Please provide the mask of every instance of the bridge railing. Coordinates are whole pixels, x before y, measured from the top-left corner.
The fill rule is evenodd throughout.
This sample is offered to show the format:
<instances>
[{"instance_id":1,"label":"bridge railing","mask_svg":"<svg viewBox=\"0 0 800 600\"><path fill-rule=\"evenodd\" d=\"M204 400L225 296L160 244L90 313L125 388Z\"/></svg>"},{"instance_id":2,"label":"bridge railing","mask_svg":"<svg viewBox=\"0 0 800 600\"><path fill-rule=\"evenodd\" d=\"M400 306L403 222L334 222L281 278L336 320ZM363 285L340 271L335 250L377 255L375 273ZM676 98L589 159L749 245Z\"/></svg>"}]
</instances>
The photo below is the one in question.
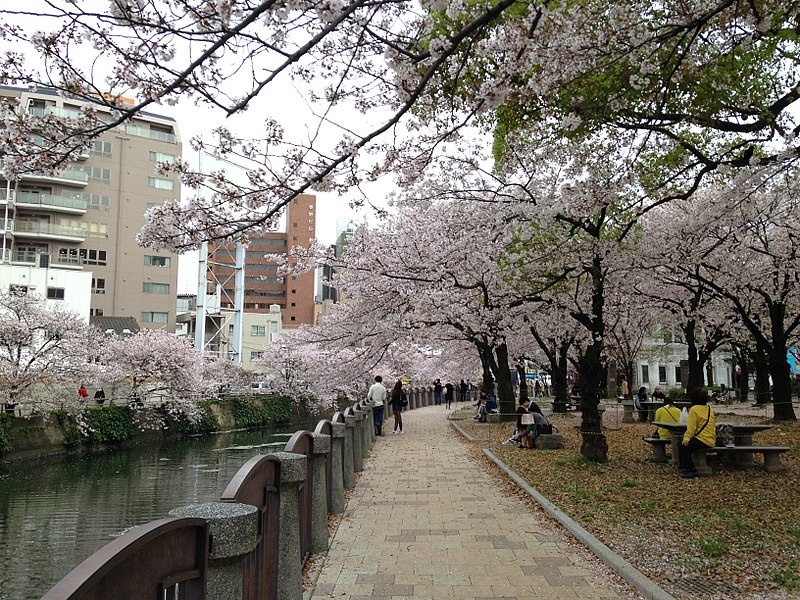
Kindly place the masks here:
<instances>
[{"instance_id":1,"label":"bridge railing","mask_svg":"<svg viewBox=\"0 0 800 600\"><path fill-rule=\"evenodd\" d=\"M313 431L295 431L282 452L254 456L242 466L223 491L218 502L187 506L171 511L171 517L132 528L78 565L46 594L41 600L201 600L209 596L223 600L300 600L302 596L302 568L309 556L328 549L328 515L344 512L344 490L352 488L375 439L372 408L368 402L361 402L318 423ZM415 400L409 409L433 404L432 391L421 388L411 391Z\"/></svg>"}]
</instances>

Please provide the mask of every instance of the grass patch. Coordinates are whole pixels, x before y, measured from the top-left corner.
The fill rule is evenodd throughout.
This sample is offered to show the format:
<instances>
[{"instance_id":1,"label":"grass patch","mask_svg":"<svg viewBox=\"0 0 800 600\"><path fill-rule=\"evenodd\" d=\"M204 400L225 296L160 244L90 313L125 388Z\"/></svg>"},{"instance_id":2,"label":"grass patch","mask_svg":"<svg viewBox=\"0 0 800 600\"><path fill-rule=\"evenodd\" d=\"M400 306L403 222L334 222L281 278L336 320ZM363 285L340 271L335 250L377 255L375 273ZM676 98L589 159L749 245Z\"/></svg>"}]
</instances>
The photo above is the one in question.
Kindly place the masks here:
<instances>
[{"instance_id":1,"label":"grass patch","mask_svg":"<svg viewBox=\"0 0 800 600\"><path fill-rule=\"evenodd\" d=\"M702 555L708 558L717 558L725 554L726 550L726 543L712 538L702 537L692 541L692 543Z\"/></svg>"}]
</instances>

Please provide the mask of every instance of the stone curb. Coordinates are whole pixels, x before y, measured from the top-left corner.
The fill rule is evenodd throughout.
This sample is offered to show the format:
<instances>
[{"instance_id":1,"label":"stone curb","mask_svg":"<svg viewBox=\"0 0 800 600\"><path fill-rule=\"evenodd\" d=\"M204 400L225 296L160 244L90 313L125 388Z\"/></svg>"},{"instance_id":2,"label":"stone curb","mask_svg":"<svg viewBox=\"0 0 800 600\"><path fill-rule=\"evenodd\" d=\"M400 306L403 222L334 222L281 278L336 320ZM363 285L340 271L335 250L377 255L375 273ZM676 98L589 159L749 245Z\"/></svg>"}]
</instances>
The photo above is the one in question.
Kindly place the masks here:
<instances>
[{"instance_id":1,"label":"stone curb","mask_svg":"<svg viewBox=\"0 0 800 600\"><path fill-rule=\"evenodd\" d=\"M644 597L654 600L676 600L672 596L578 524L541 494L508 466L499 459L489 449L483 449L483 454L492 461L511 479L540 505L549 516L555 520L584 545L614 572L639 591ZM461 429L454 424L455 429ZM466 436L468 440L472 436Z\"/></svg>"},{"instance_id":2,"label":"stone curb","mask_svg":"<svg viewBox=\"0 0 800 600\"><path fill-rule=\"evenodd\" d=\"M450 424L466 439L471 442L480 441L476 438L467 433L462 427L453 420L449 420Z\"/></svg>"}]
</instances>

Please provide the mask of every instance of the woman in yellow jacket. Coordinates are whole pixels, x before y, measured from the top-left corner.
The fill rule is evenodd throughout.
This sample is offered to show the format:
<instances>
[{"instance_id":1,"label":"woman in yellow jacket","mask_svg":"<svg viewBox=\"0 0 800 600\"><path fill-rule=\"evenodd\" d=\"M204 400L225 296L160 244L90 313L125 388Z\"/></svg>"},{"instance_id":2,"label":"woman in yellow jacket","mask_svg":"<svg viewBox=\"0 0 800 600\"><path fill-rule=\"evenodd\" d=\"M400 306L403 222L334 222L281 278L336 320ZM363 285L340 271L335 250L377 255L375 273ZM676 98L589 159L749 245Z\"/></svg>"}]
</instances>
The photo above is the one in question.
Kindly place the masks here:
<instances>
[{"instance_id":1,"label":"woman in yellow jacket","mask_svg":"<svg viewBox=\"0 0 800 600\"><path fill-rule=\"evenodd\" d=\"M689 478L698 476L692 458L692 451L704 447L713 448L716 444L716 433L715 416L712 409L708 404L709 398L707 391L701 388L694 388L688 393L691 404L688 415L687 429L683 437L682 443L679 449L679 465L682 477Z\"/></svg>"}]
</instances>

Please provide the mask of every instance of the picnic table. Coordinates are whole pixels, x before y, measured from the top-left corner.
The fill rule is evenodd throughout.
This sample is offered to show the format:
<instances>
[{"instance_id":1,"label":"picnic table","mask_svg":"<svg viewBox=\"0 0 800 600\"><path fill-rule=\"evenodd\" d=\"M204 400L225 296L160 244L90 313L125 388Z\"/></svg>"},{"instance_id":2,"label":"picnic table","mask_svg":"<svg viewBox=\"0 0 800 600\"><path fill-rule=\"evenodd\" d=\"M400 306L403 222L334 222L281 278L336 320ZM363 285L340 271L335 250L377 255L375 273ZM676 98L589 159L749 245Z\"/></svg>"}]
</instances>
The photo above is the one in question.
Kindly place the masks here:
<instances>
[{"instance_id":1,"label":"picnic table","mask_svg":"<svg viewBox=\"0 0 800 600\"><path fill-rule=\"evenodd\" d=\"M647 421L653 422L655 417L655 413L657 409L665 404L661 401L657 401L647 400L649 401L640 402L640 406L647 411Z\"/></svg>"},{"instance_id":2,"label":"picnic table","mask_svg":"<svg viewBox=\"0 0 800 600\"><path fill-rule=\"evenodd\" d=\"M752 437L755 433L773 428L771 424L755 423L717 422L717 428L726 427L733 433L734 450L724 450L735 459L735 464L741 468L754 466L753 456L755 452L764 453L766 462L768 452L772 462L774 453L769 453L769 447L760 447L752 446ZM679 445L681 444L687 425L673 422L661 422L655 421L654 425L667 429L671 434L672 456L672 464L677 466Z\"/></svg>"}]
</instances>

